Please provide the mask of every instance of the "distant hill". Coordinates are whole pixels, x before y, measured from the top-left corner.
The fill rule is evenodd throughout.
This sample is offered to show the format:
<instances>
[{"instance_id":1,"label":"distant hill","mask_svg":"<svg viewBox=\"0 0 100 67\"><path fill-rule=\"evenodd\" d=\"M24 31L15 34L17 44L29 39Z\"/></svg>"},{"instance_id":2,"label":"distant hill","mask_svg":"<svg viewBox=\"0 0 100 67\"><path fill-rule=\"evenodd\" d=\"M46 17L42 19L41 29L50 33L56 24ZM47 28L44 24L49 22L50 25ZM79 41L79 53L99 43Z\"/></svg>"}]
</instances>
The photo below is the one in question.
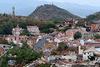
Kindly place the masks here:
<instances>
[{"instance_id":1,"label":"distant hill","mask_svg":"<svg viewBox=\"0 0 100 67\"><path fill-rule=\"evenodd\" d=\"M80 17L72 14L72 13L69 12L54 5L50 5L47 4L43 5L42 5L36 8L37 9L28 16L30 17L41 20L55 20L56 19L63 20L67 18L69 18L80 19Z\"/></svg>"},{"instance_id":2,"label":"distant hill","mask_svg":"<svg viewBox=\"0 0 100 67\"><path fill-rule=\"evenodd\" d=\"M87 17L85 20L88 22L91 22L100 23L100 12L97 12L88 16Z\"/></svg>"}]
</instances>

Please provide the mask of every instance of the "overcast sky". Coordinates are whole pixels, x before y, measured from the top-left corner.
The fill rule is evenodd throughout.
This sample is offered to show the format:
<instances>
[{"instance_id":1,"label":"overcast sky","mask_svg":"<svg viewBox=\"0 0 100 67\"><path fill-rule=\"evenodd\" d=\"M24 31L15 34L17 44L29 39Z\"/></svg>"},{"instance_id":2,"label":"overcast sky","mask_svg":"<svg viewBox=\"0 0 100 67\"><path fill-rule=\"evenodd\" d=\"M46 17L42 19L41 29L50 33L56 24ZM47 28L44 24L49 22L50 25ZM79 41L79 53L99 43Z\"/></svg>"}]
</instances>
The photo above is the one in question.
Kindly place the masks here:
<instances>
[{"instance_id":1,"label":"overcast sky","mask_svg":"<svg viewBox=\"0 0 100 67\"><path fill-rule=\"evenodd\" d=\"M11 9L14 5L16 9L16 14L19 15L27 15L35 10L36 7L44 4L51 4L52 2L58 6L57 4L59 3L64 3L64 4L61 5L61 7L65 7L65 3L72 3L74 4L85 5L96 7L100 7L100 0L0 0L0 13L4 13L11 14L12 9ZM26 14L25 12L26 9Z\"/></svg>"},{"instance_id":2,"label":"overcast sky","mask_svg":"<svg viewBox=\"0 0 100 67\"><path fill-rule=\"evenodd\" d=\"M38 0L40 1L44 1L53 2L51 1L56 2L69 2L78 4L85 5L96 6L100 6L100 0Z\"/></svg>"},{"instance_id":3,"label":"overcast sky","mask_svg":"<svg viewBox=\"0 0 100 67\"><path fill-rule=\"evenodd\" d=\"M96 6L100 6L100 0L38 0L39 1L37 2L42 1L53 2L51 1L56 2L69 2L78 4L87 5ZM35 1L38 1L36 0L0 0L0 3L9 3L10 4L19 3L26 4L26 3L30 5L30 3L35 3ZM17 4L17 5L18 5L19 4ZM6 5L5 4L5 6L6 6Z\"/></svg>"}]
</instances>

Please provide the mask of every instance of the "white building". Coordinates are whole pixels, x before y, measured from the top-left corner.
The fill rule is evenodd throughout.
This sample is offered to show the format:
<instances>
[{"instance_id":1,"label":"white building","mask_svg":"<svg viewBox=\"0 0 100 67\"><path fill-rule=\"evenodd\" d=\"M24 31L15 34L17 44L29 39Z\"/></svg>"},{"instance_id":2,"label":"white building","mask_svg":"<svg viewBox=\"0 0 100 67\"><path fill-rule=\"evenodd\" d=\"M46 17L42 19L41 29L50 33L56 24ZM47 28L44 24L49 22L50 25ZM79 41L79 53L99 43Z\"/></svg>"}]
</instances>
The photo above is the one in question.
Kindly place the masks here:
<instances>
[{"instance_id":1,"label":"white building","mask_svg":"<svg viewBox=\"0 0 100 67\"><path fill-rule=\"evenodd\" d=\"M40 33L39 28L36 26L27 26L28 31L32 34L37 35Z\"/></svg>"},{"instance_id":2,"label":"white building","mask_svg":"<svg viewBox=\"0 0 100 67\"><path fill-rule=\"evenodd\" d=\"M97 48L94 47L87 49L83 51L83 60L88 60L88 57L91 56L100 55L100 48Z\"/></svg>"}]
</instances>

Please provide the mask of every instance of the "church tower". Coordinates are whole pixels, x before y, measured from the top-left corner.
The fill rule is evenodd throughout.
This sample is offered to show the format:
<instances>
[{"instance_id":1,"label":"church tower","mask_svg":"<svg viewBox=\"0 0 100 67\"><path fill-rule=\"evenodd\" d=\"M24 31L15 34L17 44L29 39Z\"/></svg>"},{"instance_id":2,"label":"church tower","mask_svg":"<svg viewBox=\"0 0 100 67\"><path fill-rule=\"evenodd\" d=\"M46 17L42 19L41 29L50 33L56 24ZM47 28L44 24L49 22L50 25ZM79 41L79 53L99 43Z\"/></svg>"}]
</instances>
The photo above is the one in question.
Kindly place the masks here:
<instances>
[{"instance_id":1,"label":"church tower","mask_svg":"<svg viewBox=\"0 0 100 67\"><path fill-rule=\"evenodd\" d=\"M20 34L19 29L19 25L17 23L17 27L16 30L17 28L16 33L16 40L18 46L19 44L19 36Z\"/></svg>"},{"instance_id":2,"label":"church tower","mask_svg":"<svg viewBox=\"0 0 100 67\"><path fill-rule=\"evenodd\" d=\"M12 14L14 18L15 16L15 7L12 8Z\"/></svg>"}]
</instances>

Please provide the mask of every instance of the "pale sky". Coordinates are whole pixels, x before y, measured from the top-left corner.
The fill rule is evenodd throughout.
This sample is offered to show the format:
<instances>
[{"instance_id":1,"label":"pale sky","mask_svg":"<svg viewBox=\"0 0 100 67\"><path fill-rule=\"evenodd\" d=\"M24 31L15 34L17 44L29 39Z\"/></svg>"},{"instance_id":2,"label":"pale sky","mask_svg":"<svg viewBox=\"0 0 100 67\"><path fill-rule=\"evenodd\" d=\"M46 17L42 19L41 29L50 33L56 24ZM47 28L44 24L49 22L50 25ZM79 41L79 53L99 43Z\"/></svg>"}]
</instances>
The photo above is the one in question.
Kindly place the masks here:
<instances>
[{"instance_id":1,"label":"pale sky","mask_svg":"<svg viewBox=\"0 0 100 67\"><path fill-rule=\"evenodd\" d=\"M12 7L15 6L16 8L16 14L19 15L27 15L34 11L36 7L44 4L51 4L52 2L57 6L61 7L60 6L63 8L63 6L65 10L66 6L69 6L65 3L70 3L74 4L75 7L75 4L80 5L85 5L86 7L86 5L89 6L93 6L93 8L98 7L100 7L100 0L0 0L0 13L4 13L11 14ZM60 3L63 4L59 6ZM89 9L87 7L85 8ZM73 9L72 11L74 11ZM70 6L69 7L70 9Z\"/></svg>"},{"instance_id":2,"label":"pale sky","mask_svg":"<svg viewBox=\"0 0 100 67\"><path fill-rule=\"evenodd\" d=\"M53 2L51 1L56 2L69 2L78 4L85 5L96 6L100 6L100 0L40 0L38 1L42 1Z\"/></svg>"},{"instance_id":3,"label":"pale sky","mask_svg":"<svg viewBox=\"0 0 100 67\"><path fill-rule=\"evenodd\" d=\"M55 2L61 2L59 3L64 2L69 2L78 4L87 5L96 6L100 6L100 0L0 0L0 3L6 3L10 4L20 3L24 4L26 3L30 4L31 2L31 4L36 2L34 1L38 1L39 3L39 1L52 2L52 1ZM19 4L17 4L17 5L18 5ZM6 6L6 5L5 4L5 6Z\"/></svg>"}]
</instances>

